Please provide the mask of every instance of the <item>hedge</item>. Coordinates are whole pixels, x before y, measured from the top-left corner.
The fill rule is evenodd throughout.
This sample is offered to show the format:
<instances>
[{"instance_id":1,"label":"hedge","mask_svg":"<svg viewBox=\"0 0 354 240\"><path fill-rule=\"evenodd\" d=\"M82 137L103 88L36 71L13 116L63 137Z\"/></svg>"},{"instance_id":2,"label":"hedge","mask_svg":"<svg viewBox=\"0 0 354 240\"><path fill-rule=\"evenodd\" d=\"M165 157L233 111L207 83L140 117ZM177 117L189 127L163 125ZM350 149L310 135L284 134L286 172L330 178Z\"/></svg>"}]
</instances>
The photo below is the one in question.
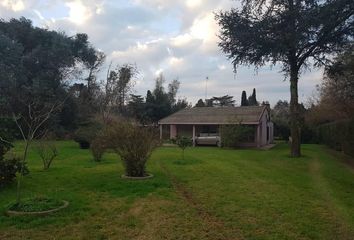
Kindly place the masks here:
<instances>
[{"instance_id":1,"label":"hedge","mask_svg":"<svg viewBox=\"0 0 354 240\"><path fill-rule=\"evenodd\" d=\"M317 136L318 142L328 145L330 147L343 152L349 155L354 156L354 118L349 120L343 120L325 124L321 125L317 128Z\"/></svg>"}]
</instances>

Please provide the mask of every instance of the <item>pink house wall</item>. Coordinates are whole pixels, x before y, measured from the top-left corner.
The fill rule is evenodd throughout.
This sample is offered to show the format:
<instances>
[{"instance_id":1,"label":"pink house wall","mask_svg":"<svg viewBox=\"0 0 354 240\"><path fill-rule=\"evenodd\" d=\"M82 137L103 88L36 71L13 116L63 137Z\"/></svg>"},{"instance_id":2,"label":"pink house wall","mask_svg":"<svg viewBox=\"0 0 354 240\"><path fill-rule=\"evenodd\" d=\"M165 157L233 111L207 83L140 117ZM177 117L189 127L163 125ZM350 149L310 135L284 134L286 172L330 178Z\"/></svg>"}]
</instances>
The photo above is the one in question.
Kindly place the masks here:
<instances>
[{"instance_id":1,"label":"pink house wall","mask_svg":"<svg viewBox=\"0 0 354 240\"><path fill-rule=\"evenodd\" d=\"M176 125L170 125L170 139L173 139L177 137L177 129Z\"/></svg>"},{"instance_id":2,"label":"pink house wall","mask_svg":"<svg viewBox=\"0 0 354 240\"><path fill-rule=\"evenodd\" d=\"M268 144L273 143L274 139L273 133L274 129L273 123L269 121L269 112L265 110L262 115L258 125L255 125L255 141L253 142L239 144L245 146L254 146L261 147ZM166 126L167 130L169 129L169 133L167 132L167 136L169 135L170 139L176 138L178 134L179 135L191 135L191 137L195 136L202 131L202 127L193 125L181 125L171 124ZM162 134L163 130L161 124L160 129L160 137L162 140ZM268 139L266 138L268 134Z\"/></svg>"}]
</instances>

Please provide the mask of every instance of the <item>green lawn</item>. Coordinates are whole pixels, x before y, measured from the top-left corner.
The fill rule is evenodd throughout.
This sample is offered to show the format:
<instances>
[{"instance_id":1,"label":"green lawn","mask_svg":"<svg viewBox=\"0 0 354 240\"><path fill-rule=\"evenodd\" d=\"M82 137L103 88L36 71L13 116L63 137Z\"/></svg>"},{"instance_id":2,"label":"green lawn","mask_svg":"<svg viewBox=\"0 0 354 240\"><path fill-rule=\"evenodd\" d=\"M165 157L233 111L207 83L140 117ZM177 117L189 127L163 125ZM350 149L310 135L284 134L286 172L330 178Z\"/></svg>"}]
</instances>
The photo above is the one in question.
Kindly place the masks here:
<instances>
[{"instance_id":1,"label":"green lawn","mask_svg":"<svg viewBox=\"0 0 354 240\"><path fill-rule=\"evenodd\" d=\"M148 170L156 176L152 179L141 181L124 180L120 178L123 171L122 164L113 153L106 154L102 163L94 163L88 150L80 150L75 142L59 142L59 156L48 171L43 171L41 163L34 151L30 153L29 165L31 173L24 178L23 195L30 196L45 195L70 201L70 206L61 212L45 217L7 217L0 214L0 239L194 239L350 239L354 239L354 170L341 161L339 153L334 157L326 147L315 145L303 145L304 158L296 159L288 158L288 146L282 143L270 151L250 150L230 150L204 147L187 149L185 155L186 159L182 162L180 149L170 147L159 148L153 155L148 165ZM15 184L0 191L0 211L4 211L6 205L15 199ZM16 148L20 150L22 144L18 144Z\"/></svg>"}]
</instances>

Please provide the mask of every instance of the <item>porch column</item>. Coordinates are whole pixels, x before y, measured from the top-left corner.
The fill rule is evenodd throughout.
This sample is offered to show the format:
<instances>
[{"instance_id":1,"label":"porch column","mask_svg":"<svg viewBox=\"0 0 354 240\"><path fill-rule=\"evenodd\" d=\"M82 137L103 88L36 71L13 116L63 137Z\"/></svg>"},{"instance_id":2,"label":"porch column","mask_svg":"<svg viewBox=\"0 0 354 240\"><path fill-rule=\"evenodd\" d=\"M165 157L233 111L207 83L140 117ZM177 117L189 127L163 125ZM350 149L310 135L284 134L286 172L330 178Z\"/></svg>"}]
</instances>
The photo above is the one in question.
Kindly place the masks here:
<instances>
[{"instance_id":1,"label":"porch column","mask_svg":"<svg viewBox=\"0 0 354 240\"><path fill-rule=\"evenodd\" d=\"M193 130L192 141L194 147L195 145L195 125L193 125Z\"/></svg>"},{"instance_id":2,"label":"porch column","mask_svg":"<svg viewBox=\"0 0 354 240\"><path fill-rule=\"evenodd\" d=\"M163 134L162 136L163 132L162 133L163 129L162 125L159 126L160 134L160 140L162 140L162 138Z\"/></svg>"},{"instance_id":3,"label":"porch column","mask_svg":"<svg viewBox=\"0 0 354 240\"><path fill-rule=\"evenodd\" d=\"M219 140L219 146L217 147L222 147L222 138L220 128L221 128L219 124L218 128L217 132L218 130Z\"/></svg>"}]
</instances>

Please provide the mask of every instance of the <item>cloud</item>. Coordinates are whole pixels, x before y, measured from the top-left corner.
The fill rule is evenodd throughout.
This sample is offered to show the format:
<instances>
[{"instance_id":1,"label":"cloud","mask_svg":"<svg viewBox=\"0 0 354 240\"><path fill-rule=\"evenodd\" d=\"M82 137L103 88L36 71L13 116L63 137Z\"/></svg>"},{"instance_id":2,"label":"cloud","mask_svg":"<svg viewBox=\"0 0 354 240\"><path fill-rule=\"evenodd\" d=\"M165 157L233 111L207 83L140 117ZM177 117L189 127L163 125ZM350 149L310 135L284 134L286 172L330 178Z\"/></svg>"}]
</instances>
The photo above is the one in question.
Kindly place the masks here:
<instances>
[{"instance_id":1,"label":"cloud","mask_svg":"<svg viewBox=\"0 0 354 240\"><path fill-rule=\"evenodd\" d=\"M92 12L86 7L85 6L80 0L75 0L77 1L72 1L65 4L69 7L69 20L76 24L83 24L86 20L92 16Z\"/></svg>"},{"instance_id":2,"label":"cloud","mask_svg":"<svg viewBox=\"0 0 354 240\"><path fill-rule=\"evenodd\" d=\"M199 7L202 3L202 0L186 0L186 6L189 8L193 8L191 9Z\"/></svg>"},{"instance_id":3,"label":"cloud","mask_svg":"<svg viewBox=\"0 0 354 240\"><path fill-rule=\"evenodd\" d=\"M15 12L21 11L25 9L25 5L23 1L21 0L1 0L0 3L0 5L4 7L5 8L6 8Z\"/></svg>"}]
</instances>

